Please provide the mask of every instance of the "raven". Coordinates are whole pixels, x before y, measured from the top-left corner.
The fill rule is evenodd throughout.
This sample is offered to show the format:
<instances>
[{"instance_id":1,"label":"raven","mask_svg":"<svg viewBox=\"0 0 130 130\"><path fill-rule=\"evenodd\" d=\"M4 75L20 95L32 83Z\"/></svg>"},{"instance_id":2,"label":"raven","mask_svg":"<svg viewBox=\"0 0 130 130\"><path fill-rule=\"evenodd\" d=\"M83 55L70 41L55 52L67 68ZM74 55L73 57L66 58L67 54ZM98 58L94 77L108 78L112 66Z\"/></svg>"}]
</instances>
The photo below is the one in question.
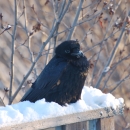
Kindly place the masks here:
<instances>
[{"instance_id":1,"label":"raven","mask_svg":"<svg viewBox=\"0 0 130 130\"><path fill-rule=\"evenodd\" d=\"M81 94L84 83L87 76L89 65L89 63L87 59L80 50L80 45L78 41L79 40L69 40L63 42L58 46L56 47L55 51L55 55L41 73L36 80L32 85L30 89L25 94L21 100L22 101L30 100L28 101L33 102L34 102L40 99L45 98L46 101L49 102L55 102L62 106L65 106L67 102L68 103L74 103L81 98Z\"/></svg>"}]
</instances>

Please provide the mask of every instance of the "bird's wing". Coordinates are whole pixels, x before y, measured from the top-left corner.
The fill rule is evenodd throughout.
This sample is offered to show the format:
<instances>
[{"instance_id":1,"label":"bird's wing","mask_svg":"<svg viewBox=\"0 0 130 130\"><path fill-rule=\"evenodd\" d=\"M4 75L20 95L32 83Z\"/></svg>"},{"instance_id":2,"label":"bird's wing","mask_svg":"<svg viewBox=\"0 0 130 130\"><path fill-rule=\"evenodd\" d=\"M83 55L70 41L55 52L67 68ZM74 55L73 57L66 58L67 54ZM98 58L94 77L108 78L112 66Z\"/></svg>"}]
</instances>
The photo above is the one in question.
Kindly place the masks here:
<instances>
[{"instance_id":1,"label":"bird's wing","mask_svg":"<svg viewBox=\"0 0 130 130\"><path fill-rule=\"evenodd\" d=\"M21 100L22 101L26 100L30 100L30 101L35 98L35 100L38 100L38 98L41 94L43 95L47 93L56 85L62 74L64 72L67 65L67 61L63 60L65 59L59 58L54 57L48 64L41 73L38 77L36 81L34 82L32 86L23 97Z\"/></svg>"}]
</instances>

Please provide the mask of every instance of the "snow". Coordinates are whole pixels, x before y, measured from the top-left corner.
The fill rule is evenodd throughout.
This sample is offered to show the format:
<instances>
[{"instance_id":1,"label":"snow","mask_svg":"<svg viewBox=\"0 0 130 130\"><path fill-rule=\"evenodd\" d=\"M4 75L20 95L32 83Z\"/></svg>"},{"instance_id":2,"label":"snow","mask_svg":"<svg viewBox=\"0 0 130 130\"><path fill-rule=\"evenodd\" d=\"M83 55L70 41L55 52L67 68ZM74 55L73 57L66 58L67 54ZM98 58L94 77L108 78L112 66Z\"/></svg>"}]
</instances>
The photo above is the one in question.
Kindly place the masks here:
<instances>
[{"instance_id":1,"label":"snow","mask_svg":"<svg viewBox=\"0 0 130 130\"><path fill-rule=\"evenodd\" d=\"M108 72L110 70L110 66L106 66L108 67L105 67L104 72Z\"/></svg>"},{"instance_id":2,"label":"snow","mask_svg":"<svg viewBox=\"0 0 130 130\"><path fill-rule=\"evenodd\" d=\"M32 103L28 101L20 102L16 104L10 105L5 106L7 107L0 107L0 127L16 124L24 122L26 122L48 118L52 117L61 116L74 113L81 112L89 110L97 109L105 107L111 107L114 109L123 105L124 104L124 100L121 98L117 99L111 94L110 93L106 94L103 93L98 89L91 87L86 87L85 85L82 91L81 100L80 100L75 103L71 104L64 106L63 107L54 102L49 103L44 101L46 100L44 99L39 100L34 103Z\"/></svg>"}]
</instances>

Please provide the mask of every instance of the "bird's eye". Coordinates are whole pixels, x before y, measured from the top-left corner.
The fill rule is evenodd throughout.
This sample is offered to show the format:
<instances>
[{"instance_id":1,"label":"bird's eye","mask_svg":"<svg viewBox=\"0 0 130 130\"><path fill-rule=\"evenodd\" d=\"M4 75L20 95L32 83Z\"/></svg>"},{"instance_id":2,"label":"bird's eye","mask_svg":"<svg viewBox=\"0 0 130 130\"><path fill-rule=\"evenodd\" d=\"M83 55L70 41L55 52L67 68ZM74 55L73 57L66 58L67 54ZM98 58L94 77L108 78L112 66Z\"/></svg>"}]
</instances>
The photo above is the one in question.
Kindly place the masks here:
<instances>
[{"instance_id":1,"label":"bird's eye","mask_svg":"<svg viewBox=\"0 0 130 130\"><path fill-rule=\"evenodd\" d=\"M65 53L70 53L70 50L65 50Z\"/></svg>"}]
</instances>

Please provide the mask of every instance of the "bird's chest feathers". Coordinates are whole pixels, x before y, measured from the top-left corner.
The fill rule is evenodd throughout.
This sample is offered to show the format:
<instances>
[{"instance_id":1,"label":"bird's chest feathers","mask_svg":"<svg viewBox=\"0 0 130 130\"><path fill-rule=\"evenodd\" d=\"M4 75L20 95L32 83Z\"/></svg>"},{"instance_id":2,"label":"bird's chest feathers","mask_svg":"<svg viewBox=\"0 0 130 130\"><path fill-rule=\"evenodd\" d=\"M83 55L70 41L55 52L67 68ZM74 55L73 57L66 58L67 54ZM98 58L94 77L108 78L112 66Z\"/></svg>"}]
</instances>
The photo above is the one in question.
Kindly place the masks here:
<instances>
[{"instance_id":1,"label":"bird's chest feathers","mask_svg":"<svg viewBox=\"0 0 130 130\"><path fill-rule=\"evenodd\" d=\"M82 66L78 67L76 66L72 66L71 69L70 73L75 77L84 78L86 77L88 72L87 68Z\"/></svg>"},{"instance_id":2,"label":"bird's chest feathers","mask_svg":"<svg viewBox=\"0 0 130 130\"><path fill-rule=\"evenodd\" d=\"M88 61L84 61L80 62L82 61L78 62L70 61L68 65L70 69L70 73L73 73L75 75L76 74L80 76L81 77L86 77L88 72Z\"/></svg>"},{"instance_id":3,"label":"bird's chest feathers","mask_svg":"<svg viewBox=\"0 0 130 130\"><path fill-rule=\"evenodd\" d=\"M73 81L81 81L79 79L83 80L82 79L84 80L86 78L88 70L86 66L83 65L79 66L73 65L75 64L68 63L68 64L65 69L64 74L65 77L67 77L66 80L67 78L69 82L70 80Z\"/></svg>"}]
</instances>

